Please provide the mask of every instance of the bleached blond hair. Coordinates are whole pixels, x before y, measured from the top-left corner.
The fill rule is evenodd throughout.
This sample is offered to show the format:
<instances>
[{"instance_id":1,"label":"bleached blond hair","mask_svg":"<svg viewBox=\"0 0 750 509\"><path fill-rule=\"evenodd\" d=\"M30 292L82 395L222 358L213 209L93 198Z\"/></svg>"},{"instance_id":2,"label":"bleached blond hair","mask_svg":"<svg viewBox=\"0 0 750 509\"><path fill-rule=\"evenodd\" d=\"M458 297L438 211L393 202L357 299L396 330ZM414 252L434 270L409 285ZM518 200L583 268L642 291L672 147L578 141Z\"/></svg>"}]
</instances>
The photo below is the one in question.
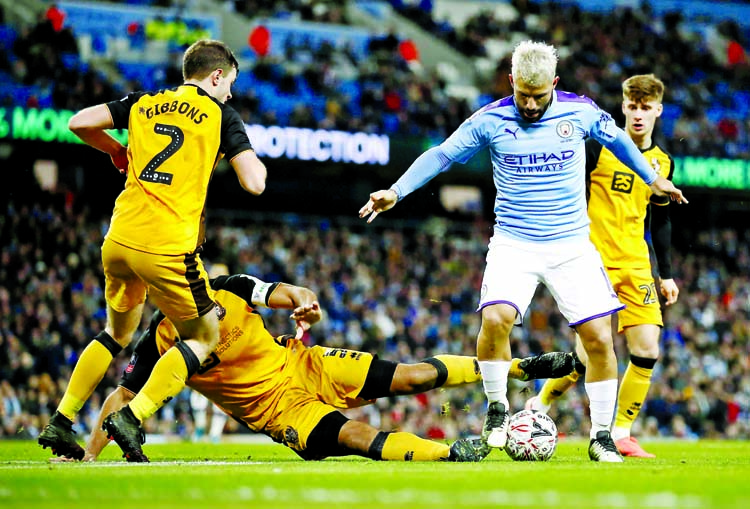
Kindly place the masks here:
<instances>
[{"instance_id":1,"label":"bleached blond hair","mask_svg":"<svg viewBox=\"0 0 750 509\"><path fill-rule=\"evenodd\" d=\"M558 60L557 51L553 46L542 42L538 42L527 40L518 44L514 50L512 56L512 64L511 73L514 80L521 81L530 86L542 86L552 82L556 75L556 68Z\"/></svg>"}]
</instances>

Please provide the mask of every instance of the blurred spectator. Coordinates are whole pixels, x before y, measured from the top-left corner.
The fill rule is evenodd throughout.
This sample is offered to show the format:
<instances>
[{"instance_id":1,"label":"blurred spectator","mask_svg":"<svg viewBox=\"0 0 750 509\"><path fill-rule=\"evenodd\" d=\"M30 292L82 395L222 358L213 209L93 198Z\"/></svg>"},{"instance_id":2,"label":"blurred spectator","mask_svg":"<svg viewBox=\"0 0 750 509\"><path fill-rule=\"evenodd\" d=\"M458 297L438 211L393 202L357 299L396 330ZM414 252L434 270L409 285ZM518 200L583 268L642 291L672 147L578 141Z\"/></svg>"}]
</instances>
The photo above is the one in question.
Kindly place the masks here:
<instances>
[{"instance_id":1,"label":"blurred spectator","mask_svg":"<svg viewBox=\"0 0 750 509\"><path fill-rule=\"evenodd\" d=\"M307 342L367 350L394 361L413 362L439 352L472 354L479 321L474 306L490 229L488 224L454 221L438 229L419 223L392 228L365 228L342 219L325 220L292 217L294 227L272 214L254 223L210 229L205 255L208 260L226 264L230 272L247 272L267 280L287 280L316 289L327 316L307 334ZM103 323L103 280L97 248L106 222L51 195L38 195L33 202L7 204L0 227L0 310L0 413L2 436L32 436L56 406L79 350ZM689 252L675 252L675 276L684 290L682 299L666 310L662 346L663 356L644 412L643 426L662 436L750 438L750 360L747 354L750 336L750 231L708 230L691 235ZM356 418L378 420L424 435L451 437L479 432L483 396L480 387L427 394L418 398L401 398L392 406L352 412ZM542 350L571 349L574 337L547 292L541 288L524 326L513 331L512 346L515 355L529 355ZM151 431L189 436L194 431L188 397L181 397L147 424ZM583 390L571 390L551 413L563 435L584 435ZM104 394L115 384L128 359L127 351L114 362L85 413L94 417ZM270 332L281 335L291 329L288 314L261 309ZM511 405L521 408L526 397L517 382L510 388ZM90 427L93 419L82 419L80 427Z\"/></svg>"}]
</instances>

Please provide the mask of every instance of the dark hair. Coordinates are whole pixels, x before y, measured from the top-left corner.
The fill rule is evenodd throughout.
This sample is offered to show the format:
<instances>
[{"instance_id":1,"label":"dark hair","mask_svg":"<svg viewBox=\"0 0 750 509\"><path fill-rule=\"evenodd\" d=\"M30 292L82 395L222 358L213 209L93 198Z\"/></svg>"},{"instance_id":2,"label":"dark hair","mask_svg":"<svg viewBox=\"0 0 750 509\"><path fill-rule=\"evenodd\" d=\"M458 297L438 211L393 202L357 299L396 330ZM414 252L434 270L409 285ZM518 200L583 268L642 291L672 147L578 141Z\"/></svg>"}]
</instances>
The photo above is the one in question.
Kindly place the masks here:
<instances>
[{"instance_id":1,"label":"dark hair","mask_svg":"<svg viewBox=\"0 0 750 509\"><path fill-rule=\"evenodd\" d=\"M222 69L225 73L229 73L232 67L239 71L239 67L238 62L231 49L223 42L216 40L211 40L204 39L195 42L184 52L182 72L184 80L194 79L201 80L205 78L210 74L217 69Z\"/></svg>"}]
</instances>

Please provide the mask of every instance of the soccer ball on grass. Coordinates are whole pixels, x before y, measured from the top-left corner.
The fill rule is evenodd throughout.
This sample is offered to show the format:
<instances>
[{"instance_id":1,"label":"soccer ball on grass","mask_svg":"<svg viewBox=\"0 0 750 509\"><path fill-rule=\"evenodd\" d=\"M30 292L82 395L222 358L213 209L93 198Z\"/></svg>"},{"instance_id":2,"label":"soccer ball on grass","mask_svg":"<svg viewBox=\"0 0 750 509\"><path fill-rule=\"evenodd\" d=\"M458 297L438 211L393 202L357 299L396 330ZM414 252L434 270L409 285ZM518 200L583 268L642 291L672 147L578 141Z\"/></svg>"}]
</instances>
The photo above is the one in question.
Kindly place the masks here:
<instances>
[{"instance_id":1,"label":"soccer ball on grass","mask_svg":"<svg viewBox=\"0 0 750 509\"><path fill-rule=\"evenodd\" d=\"M521 410L510 417L508 429L508 437L505 450L514 461L547 461L554 455L557 443L557 429L553 420L547 414L531 410Z\"/></svg>"}]
</instances>

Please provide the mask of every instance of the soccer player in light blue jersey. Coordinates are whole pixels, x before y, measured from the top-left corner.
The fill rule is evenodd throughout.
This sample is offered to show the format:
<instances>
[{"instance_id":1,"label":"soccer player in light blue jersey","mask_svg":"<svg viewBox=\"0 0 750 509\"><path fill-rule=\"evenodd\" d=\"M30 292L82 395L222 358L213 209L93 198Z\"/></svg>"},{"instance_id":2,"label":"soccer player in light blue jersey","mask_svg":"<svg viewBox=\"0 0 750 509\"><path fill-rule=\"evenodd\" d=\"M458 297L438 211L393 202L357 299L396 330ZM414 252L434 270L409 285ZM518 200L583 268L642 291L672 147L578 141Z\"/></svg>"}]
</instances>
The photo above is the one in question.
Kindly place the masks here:
<instances>
[{"instance_id":1,"label":"soccer player in light blue jersey","mask_svg":"<svg viewBox=\"0 0 750 509\"><path fill-rule=\"evenodd\" d=\"M591 99L555 89L559 79L556 75L557 55L554 47L541 42L523 41L513 51L510 80L514 94L479 109L441 144L422 153L390 189L373 192L358 214L369 222L457 161L464 163L484 147L490 150L496 190L494 235L490 240L478 309L483 314L476 349L488 405L482 436L490 447L504 448L510 412L507 396L507 380L512 356L509 339L512 326L520 324L539 283L548 287L562 313L580 336L588 357L585 388L590 400L591 425L589 455L593 461L623 462L609 432L617 399L617 367L611 331L611 315L623 308L611 286L598 252L590 241L585 188L585 140L592 136L644 180L654 194L687 204L682 192L666 179L655 172L625 132L618 128L609 114L599 109Z\"/></svg>"}]
</instances>

